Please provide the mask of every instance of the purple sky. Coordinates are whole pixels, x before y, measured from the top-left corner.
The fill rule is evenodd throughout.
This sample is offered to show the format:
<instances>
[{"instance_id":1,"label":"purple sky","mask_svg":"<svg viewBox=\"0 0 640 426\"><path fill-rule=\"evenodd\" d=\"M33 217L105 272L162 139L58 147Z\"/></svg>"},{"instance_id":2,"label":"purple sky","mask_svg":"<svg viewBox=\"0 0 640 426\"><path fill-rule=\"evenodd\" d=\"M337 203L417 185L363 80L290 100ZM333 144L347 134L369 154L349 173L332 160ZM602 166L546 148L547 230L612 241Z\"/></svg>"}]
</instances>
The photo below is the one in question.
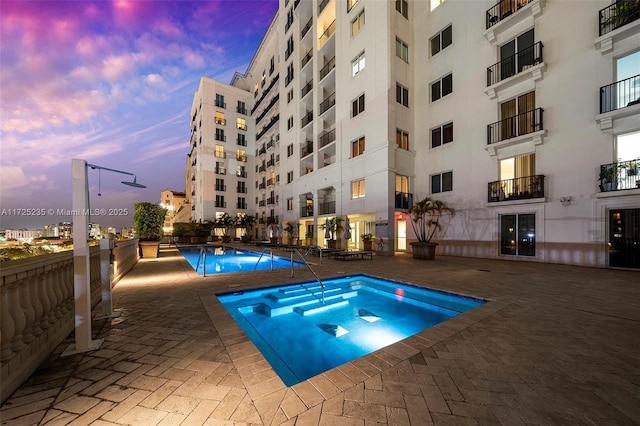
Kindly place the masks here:
<instances>
[{"instance_id":1,"label":"purple sky","mask_svg":"<svg viewBox=\"0 0 640 426\"><path fill-rule=\"evenodd\" d=\"M185 157L189 148L189 114L193 96L202 75L228 83L235 71L244 72L278 8L278 0L190 1L2 1L0 5L0 196L0 229L25 227L32 229L71 218L47 215L43 217L25 216L19 209L71 209L71 158L80 158L97 165L135 173L139 183L147 185L148 189L134 189L120 184L127 176L102 171L101 176L102 197L98 197L98 171L89 171L91 208L129 208L137 201L158 202L163 189L184 190ZM131 226L131 215L127 217L92 218L102 225Z\"/></svg>"}]
</instances>

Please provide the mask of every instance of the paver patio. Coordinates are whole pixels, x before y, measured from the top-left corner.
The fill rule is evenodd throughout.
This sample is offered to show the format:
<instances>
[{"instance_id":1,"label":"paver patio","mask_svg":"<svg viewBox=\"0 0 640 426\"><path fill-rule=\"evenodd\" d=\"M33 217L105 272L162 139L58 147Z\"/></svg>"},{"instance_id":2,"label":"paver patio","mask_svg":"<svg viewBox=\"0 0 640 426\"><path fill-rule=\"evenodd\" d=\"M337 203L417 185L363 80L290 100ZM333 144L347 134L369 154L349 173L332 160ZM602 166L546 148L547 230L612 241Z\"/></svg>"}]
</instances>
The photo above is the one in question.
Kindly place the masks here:
<instances>
[{"instance_id":1,"label":"paver patio","mask_svg":"<svg viewBox=\"0 0 640 426\"><path fill-rule=\"evenodd\" d=\"M289 388L284 385L264 358L219 303L214 293L314 279L309 271L298 267L292 279L289 270L228 274L204 278L197 276L175 249L163 249L160 259L144 259L113 289L114 309L122 314L120 318L93 321L95 336L106 340L99 350L63 358L59 356L73 339L71 335L0 409L2 425L240 425L366 425L383 424L406 425L448 424L621 425L640 424L640 272L609 270L536 263L473 259L441 256L434 261L417 261L406 255L345 262L327 259L313 268L320 277L362 273L489 299L489 303L407 339Z\"/></svg>"}]
</instances>

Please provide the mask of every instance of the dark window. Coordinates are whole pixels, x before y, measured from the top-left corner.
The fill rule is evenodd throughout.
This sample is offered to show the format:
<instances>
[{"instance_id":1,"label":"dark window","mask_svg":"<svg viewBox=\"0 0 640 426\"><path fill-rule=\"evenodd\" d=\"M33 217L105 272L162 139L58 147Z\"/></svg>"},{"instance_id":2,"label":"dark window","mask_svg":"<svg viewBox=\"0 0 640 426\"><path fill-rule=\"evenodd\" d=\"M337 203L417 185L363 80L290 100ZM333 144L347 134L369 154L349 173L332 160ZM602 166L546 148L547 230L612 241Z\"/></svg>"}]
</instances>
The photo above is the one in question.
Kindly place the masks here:
<instances>
[{"instance_id":1,"label":"dark window","mask_svg":"<svg viewBox=\"0 0 640 426\"><path fill-rule=\"evenodd\" d=\"M435 194L436 193L452 191L453 187L453 183L452 172L444 172L446 173L437 174L431 176L431 192Z\"/></svg>"},{"instance_id":2,"label":"dark window","mask_svg":"<svg viewBox=\"0 0 640 426\"><path fill-rule=\"evenodd\" d=\"M501 243L500 254L505 255L535 256L535 214L515 214L511 215L500 215L500 241Z\"/></svg>"}]
</instances>

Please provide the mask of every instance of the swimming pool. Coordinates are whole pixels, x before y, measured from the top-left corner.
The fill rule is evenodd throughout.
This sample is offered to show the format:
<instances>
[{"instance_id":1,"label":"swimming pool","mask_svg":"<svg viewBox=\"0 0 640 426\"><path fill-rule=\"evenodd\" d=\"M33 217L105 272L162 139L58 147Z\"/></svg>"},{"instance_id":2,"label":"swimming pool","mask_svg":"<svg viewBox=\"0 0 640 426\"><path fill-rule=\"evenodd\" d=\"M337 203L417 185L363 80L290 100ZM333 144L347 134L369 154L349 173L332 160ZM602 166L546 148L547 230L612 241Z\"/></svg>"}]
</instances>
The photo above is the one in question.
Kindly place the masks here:
<instances>
[{"instance_id":1,"label":"swimming pool","mask_svg":"<svg viewBox=\"0 0 640 426\"><path fill-rule=\"evenodd\" d=\"M258 253L246 250L242 250L227 246L199 246L197 247L178 247L181 253L196 272L202 275L209 275L219 273L246 272L257 270L266 270L291 267L291 260L287 258L276 256L266 253L261 257L261 253ZM303 265L299 262L294 260L294 266L298 266ZM206 265L204 261L205 257L201 253L206 251Z\"/></svg>"},{"instance_id":2,"label":"swimming pool","mask_svg":"<svg viewBox=\"0 0 640 426\"><path fill-rule=\"evenodd\" d=\"M286 385L290 386L420 332L430 327L483 304L484 300L428 289L365 275L324 279L324 303L322 303L322 289L317 281L241 292L216 294L219 300L265 357Z\"/></svg>"}]
</instances>

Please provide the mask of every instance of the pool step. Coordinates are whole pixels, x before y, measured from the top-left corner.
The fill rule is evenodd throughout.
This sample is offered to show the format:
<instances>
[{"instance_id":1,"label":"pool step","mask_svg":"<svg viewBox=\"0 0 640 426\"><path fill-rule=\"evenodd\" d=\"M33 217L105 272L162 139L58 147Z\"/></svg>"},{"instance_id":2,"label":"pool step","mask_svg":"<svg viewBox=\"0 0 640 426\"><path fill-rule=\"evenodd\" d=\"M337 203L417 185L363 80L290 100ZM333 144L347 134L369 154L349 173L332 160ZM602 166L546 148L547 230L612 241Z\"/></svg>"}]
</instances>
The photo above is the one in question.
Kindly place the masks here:
<instances>
[{"instance_id":1,"label":"pool step","mask_svg":"<svg viewBox=\"0 0 640 426\"><path fill-rule=\"evenodd\" d=\"M322 294L322 290L320 286L312 286L301 289L291 290L284 290L282 289L276 292L267 294L266 297L281 303L293 302L297 300L303 299L310 295L315 295ZM330 289L325 289L325 297L335 294L342 294L346 289L340 288L332 288ZM346 290L350 291L348 287Z\"/></svg>"},{"instance_id":2,"label":"pool step","mask_svg":"<svg viewBox=\"0 0 640 426\"><path fill-rule=\"evenodd\" d=\"M348 304L349 302L341 297L336 299L326 300L325 298L325 303L319 302L312 304L298 307L294 308L294 311L304 316L326 311L335 308L343 306Z\"/></svg>"},{"instance_id":3,"label":"pool step","mask_svg":"<svg viewBox=\"0 0 640 426\"><path fill-rule=\"evenodd\" d=\"M317 304L322 305L321 301L322 295L321 291L312 293L307 292L294 298L282 299L269 298L265 301L256 305L253 310L271 317L288 314L299 308L316 305ZM329 293L325 292L324 299L326 305L332 304L334 300L345 300L357 296L357 291L351 291L333 292ZM308 313L302 315L308 315Z\"/></svg>"}]
</instances>

